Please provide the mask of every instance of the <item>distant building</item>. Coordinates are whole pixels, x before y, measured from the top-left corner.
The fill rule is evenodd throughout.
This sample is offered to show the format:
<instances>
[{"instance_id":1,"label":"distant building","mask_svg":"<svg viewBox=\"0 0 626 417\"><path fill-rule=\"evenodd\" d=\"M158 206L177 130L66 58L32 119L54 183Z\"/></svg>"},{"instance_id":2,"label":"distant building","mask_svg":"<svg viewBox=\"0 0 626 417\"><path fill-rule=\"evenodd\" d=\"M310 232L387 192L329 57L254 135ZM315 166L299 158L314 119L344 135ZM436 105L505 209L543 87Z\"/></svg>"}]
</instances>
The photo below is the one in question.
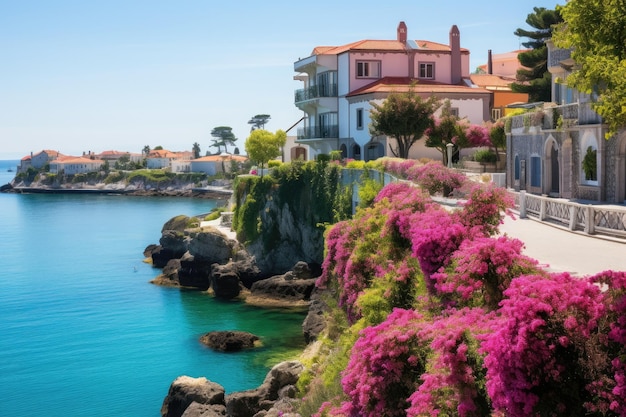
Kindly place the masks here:
<instances>
[{"instance_id":1,"label":"distant building","mask_svg":"<svg viewBox=\"0 0 626 417\"><path fill-rule=\"evenodd\" d=\"M238 164L242 164L248 161L248 157L240 155L228 154L222 154L218 155L211 155L191 160L190 162L191 166L191 172L200 172L205 173L210 176L225 172L230 172L233 161Z\"/></svg>"},{"instance_id":2,"label":"distant building","mask_svg":"<svg viewBox=\"0 0 626 417\"><path fill-rule=\"evenodd\" d=\"M20 166L18 168L18 173L25 172L30 168L33 168L38 170L44 167L48 163L57 159L57 158L66 156L57 151L51 150L43 150L35 154L32 153L22 158L20 162Z\"/></svg>"},{"instance_id":3,"label":"distant building","mask_svg":"<svg viewBox=\"0 0 626 417\"><path fill-rule=\"evenodd\" d=\"M55 159L50 163L50 173L55 174L73 175L100 171L105 163L105 161L100 159L93 159L81 156L81 157L66 156Z\"/></svg>"}]
</instances>

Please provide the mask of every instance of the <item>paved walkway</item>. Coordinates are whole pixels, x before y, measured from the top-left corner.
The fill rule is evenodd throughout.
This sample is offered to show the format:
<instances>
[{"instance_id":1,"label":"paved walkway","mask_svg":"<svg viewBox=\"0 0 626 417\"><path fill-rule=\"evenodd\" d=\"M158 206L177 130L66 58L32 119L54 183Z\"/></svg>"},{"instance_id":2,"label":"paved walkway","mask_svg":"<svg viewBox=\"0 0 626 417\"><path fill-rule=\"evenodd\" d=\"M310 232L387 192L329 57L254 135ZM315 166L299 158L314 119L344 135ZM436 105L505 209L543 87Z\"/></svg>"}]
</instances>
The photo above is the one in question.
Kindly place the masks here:
<instances>
[{"instance_id":1,"label":"paved walkway","mask_svg":"<svg viewBox=\"0 0 626 417\"><path fill-rule=\"evenodd\" d=\"M569 272L575 275L592 275L607 270L626 271L626 239L615 239L591 236L578 232L572 232L560 227L528 218L520 219L516 212L514 220L507 216L500 228L501 233L521 240L525 245L524 254L539 261L543 265L555 272Z\"/></svg>"}]
</instances>

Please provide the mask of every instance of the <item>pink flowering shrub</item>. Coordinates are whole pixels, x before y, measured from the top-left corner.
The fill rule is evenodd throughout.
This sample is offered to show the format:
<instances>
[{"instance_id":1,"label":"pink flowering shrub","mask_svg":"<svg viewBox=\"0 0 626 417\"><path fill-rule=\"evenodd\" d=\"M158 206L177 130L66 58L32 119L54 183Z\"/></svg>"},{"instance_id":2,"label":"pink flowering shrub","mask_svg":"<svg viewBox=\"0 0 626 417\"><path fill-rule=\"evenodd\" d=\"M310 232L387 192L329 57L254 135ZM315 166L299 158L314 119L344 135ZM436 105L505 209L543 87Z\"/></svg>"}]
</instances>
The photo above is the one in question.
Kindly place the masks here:
<instances>
[{"instance_id":1,"label":"pink flowering shrub","mask_svg":"<svg viewBox=\"0 0 626 417\"><path fill-rule=\"evenodd\" d=\"M509 285L513 278L525 274L540 273L537 261L522 254L524 243L517 239L512 239L506 236L502 236L498 238L480 237L470 240L464 240L457 251L452 255L450 266L432 275L438 295L452 305L456 307L471 306L484 306L490 310L496 310L503 297L503 292Z\"/></svg>"},{"instance_id":2,"label":"pink flowering shrub","mask_svg":"<svg viewBox=\"0 0 626 417\"><path fill-rule=\"evenodd\" d=\"M434 293L434 282L430 276L442 267L447 266L451 256L458 248L466 237L466 228L461 224L449 213L445 210L440 208L432 208L422 213L415 213L402 221L397 222L400 232L411 244L411 254L418 259L429 291Z\"/></svg>"},{"instance_id":3,"label":"pink flowering shrub","mask_svg":"<svg viewBox=\"0 0 626 417\"><path fill-rule=\"evenodd\" d=\"M452 191L461 187L466 181L465 175L447 167L438 162L430 162L417 168L415 178L412 179L421 187L428 191L429 195L433 195L440 193L447 197Z\"/></svg>"},{"instance_id":4,"label":"pink flowering shrub","mask_svg":"<svg viewBox=\"0 0 626 417\"><path fill-rule=\"evenodd\" d=\"M343 388L349 399L341 408L343 415L364 417L397 416L404 416L408 404L407 400L416 387L416 380L425 370L425 360L428 352L421 339L420 335L426 323L422 315L414 310L395 309L388 317L386 321L376 326L365 328L353 348L351 357L342 379Z\"/></svg>"},{"instance_id":5,"label":"pink flowering shrub","mask_svg":"<svg viewBox=\"0 0 626 417\"><path fill-rule=\"evenodd\" d=\"M486 369L486 386L494 408L509 417L544 416L575 416L588 415L583 405L594 400L586 387L595 380L592 363L603 362L602 355L596 352L597 347L586 344L605 314L605 308L602 302L600 289L586 280L564 273L547 276L532 275L515 278L505 292L499 313L501 317L500 325L483 341L482 349L486 355L484 362Z\"/></svg>"},{"instance_id":6,"label":"pink flowering shrub","mask_svg":"<svg viewBox=\"0 0 626 417\"><path fill-rule=\"evenodd\" d=\"M362 307L372 302L372 298L360 304L356 302L367 288L372 286L374 280L383 280L387 284L387 290L378 294L403 307L408 306L411 302L416 290L420 289L421 273L417 263L406 259L410 256L410 242L398 230L412 214L433 205L420 189L403 183L393 183L383 188L375 200L375 206L360 211L354 219L335 224L326 234L326 254L323 263L323 272L317 282L317 286L322 288L331 285L337 288L339 304L346 311L351 322L358 320L362 315Z\"/></svg>"},{"instance_id":7,"label":"pink flowering shrub","mask_svg":"<svg viewBox=\"0 0 626 417\"><path fill-rule=\"evenodd\" d=\"M457 212L458 219L463 225L469 229L474 229L474 234L481 234L487 236L495 234L503 220L503 214L512 215L510 211L514 204L513 198L508 194L504 188L498 187L492 183L486 184L475 183L471 188L467 199L463 206L463 210Z\"/></svg>"},{"instance_id":8,"label":"pink flowering shrub","mask_svg":"<svg viewBox=\"0 0 626 417\"><path fill-rule=\"evenodd\" d=\"M413 159L391 158L381 158L381 160L384 170L398 177L398 178L411 180L414 175L415 168L424 165L418 161Z\"/></svg>"},{"instance_id":9,"label":"pink flowering shrub","mask_svg":"<svg viewBox=\"0 0 626 417\"><path fill-rule=\"evenodd\" d=\"M626 417L626 272L604 271L590 278L591 282L601 285L605 289L602 293L604 304L606 308L606 318L600 335L606 336L605 347L611 367L605 374L605 379L597 381L587 388L592 390L595 395L595 401L586 405L590 411L612 412L615 416Z\"/></svg>"},{"instance_id":10,"label":"pink flowering shrub","mask_svg":"<svg viewBox=\"0 0 626 417\"><path fill-rule=\"evenodd\" d=\"M467 126L464 132L469 147L491 147L492 143L490 137L490 131L488 127L481 125L469 124L471 125Z\"/></svg>"},{"instance_id":11,"label":"pink flowering shrub","mask_svg":"<svg viewBox=\"0 0 626 417\"><path fill-rule=\"evenodd\" d=\"M478 351L479 345L477 337L490 332L494 322L494 313L488 314L479 308L452 311L431 321L422 333L422 338L429 341L430 355L427 361L426 371L419 377L420 383L418 388L408 399L407 417L446 415L464 417L482 417L490 414L490 402L484 387L484 371L482 357Z\"/></svg>"}]
</instances>

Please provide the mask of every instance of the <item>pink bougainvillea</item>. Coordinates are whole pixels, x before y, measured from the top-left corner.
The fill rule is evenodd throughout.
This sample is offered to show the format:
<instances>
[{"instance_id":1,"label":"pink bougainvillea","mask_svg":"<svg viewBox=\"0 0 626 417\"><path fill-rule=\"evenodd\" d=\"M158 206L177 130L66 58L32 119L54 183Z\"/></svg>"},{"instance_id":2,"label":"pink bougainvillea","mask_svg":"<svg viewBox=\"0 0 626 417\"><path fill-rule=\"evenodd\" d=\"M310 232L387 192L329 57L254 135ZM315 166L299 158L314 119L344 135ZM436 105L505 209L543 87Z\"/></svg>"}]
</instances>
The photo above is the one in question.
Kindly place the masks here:
<instances>
[{"instance_id":1,"label":"pink bougainvillea","mask_svg":"<svg viewBox=\"0 0 626 417\"><path fill-rule=\"evenodd\" d=\"M496 238L484 237L464 240L457 251L452 255L450 267L440 271L432 276L436 282L435 286L440 297L456 307L469 306L485 306L491 310L496 310L502 298L503 291L508 287L512 279L519 275L539 272L537 261L522 254L523 242L504 236Z\"/></svg>"},{"instance_id":2,"label":"pink bougainvillea","mask_svg":"<svg viewBox=\"0 0 626 417\"><path fill-rule=\"evenodd\" d=\"M373 417L386 416L404 416L408 404L407 400L416 387L416 377L424 373L426 353L419 337L425 323L421 314L413 310L396 309L388 317L386 321L378 325L364 329L353 348L351 357L342 379L343 390L351 400L343 405L342 410L349 416Z\"/></svg>"},{"instance_id":3,"label":"pink bougainvillea","mask_svg":"<svg viewBox=\"0 0 626 417\"><path fill-rule=\"evenodd\" d=\"M449 311L429 322L422 333L422 339L429 342L431 354L428 359L425 373L420 376L421 383L418 388L408 399L407 417L450 415L462 417L480 417L489 415L490 407L489 400L482 382L484 377L482 358L478 350L478 337L490 332L494 323L495 314L486 314L484 310L477 308Z\"/></svg>"},{"instance_id":4,"label":"pink bougainvillea","mask_svg":"<svg viewBox=\"0 0 626 417\"><path fill-rule=\"evenodd\" d=\"M448 196L453 190L461 188L466 181L465 175L454 170L444 166L439 162L430 162L417 168L415 177L413 180L421 187L428 191L429 195L434 195L438 193Z\"/></svg>"},{"instance_id":5,"label":"pink bougainvillea","mask_svg":"<svg viewBox=\"0 0 626 417\"><path fill-rule=\"evenodd\" d=\"M498 312L501 316L501 325L486 337L481 349L487 354L484 360L486 368L486 386L494 408L512 417L563 415L585 415L584 399L593 399L586 387L595 380L591 363L602 364L602 356L586 344L605 312L599 288L588 281L563 274L521 276L515 279L504 293L505 297Z\"/></svg>"},{"instance_id":6,"label":"pink bougainvillea","mask_svg":"<svg viewBox=\"0 0 626 417\"><path fill-rule=\"evenodd\" d=\"M514 204L512 197L507 193L506 189L499 187L492 183L486 184L481 184L477 183L471 187L467 200L463 205L463 210L457 212L458 220L469 229L475 229L475 234L481 234L486 236L495 234L502 221L504 213L513 216L510 210Z\"/></svg>"}]
</instances>

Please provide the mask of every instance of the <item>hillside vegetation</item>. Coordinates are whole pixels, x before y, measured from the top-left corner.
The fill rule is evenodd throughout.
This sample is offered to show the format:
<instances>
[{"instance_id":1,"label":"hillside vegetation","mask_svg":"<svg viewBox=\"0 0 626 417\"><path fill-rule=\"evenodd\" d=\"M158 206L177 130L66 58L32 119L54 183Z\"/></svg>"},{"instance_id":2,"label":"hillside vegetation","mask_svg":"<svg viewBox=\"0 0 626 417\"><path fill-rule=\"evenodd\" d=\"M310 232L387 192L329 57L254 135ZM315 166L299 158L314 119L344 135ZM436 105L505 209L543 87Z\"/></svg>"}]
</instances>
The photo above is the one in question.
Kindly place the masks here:
<instances>
[{"instance_id":1,"label":"hillside vegetation","mask_svg":"<svg viewBox=\"0 0 626 417\"><path fill-rule=\"evenodd\" d=\"M586 279L542 270L536 261L523 255L523 242L498 234L498 227L511 202L505 190L484 184L464 181L442 165L386 160L384 168L413 181L389 184L380 191L370 207L359 209L353 218L336 222L326 229L323 274L316 283L329 307L326 332L303 359L307 370L298 383L302 397L295 411L304 416L557 416L626 416L626 273L607 271ZM467 201L460 209L448 210L432 200L431 195L454 191Z\"/></svg>"}]
</instances>

